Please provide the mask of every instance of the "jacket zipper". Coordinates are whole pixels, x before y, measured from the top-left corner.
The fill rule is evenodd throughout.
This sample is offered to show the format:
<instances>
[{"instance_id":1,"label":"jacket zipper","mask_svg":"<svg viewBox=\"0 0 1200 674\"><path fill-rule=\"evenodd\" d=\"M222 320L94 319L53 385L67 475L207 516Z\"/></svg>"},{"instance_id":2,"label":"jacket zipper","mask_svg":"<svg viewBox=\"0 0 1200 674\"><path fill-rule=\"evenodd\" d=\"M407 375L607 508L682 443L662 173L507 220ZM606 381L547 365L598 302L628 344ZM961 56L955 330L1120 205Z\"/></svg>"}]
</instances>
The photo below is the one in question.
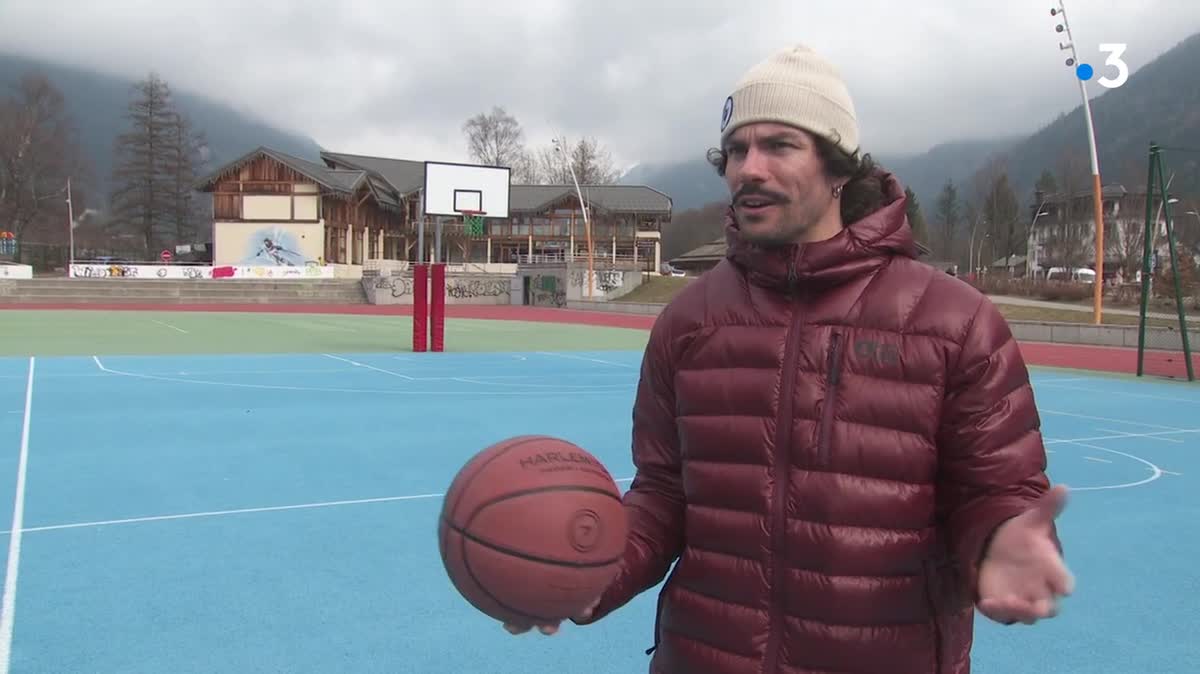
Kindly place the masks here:
<instances>
[{"instance_id":1,"label":"jacket zipper","mask_svg":"<svg viewBox=\"0 0 1200 674\"><path fill-rule=\"evenodd\" d=\"M933 667L933 674L940 674L942 666L943 638L937 604L933 595L932 586L938 572L936 568L931 569L932 562L924 561L922 565L925 596L930 616L934 644Z\"/></svg>"},{"instance_id":2,"label":"jacket zipper","mask_svg":"<svg viewBox=\"0 0 1200 674\"><path fill-rule=\"evenodd\" d=\"M678 570L678 562L668 576L659 593L657 600L653 637L653 643L651 647L645 650L645 655L652 655L659 647L661 640L661 617L665 600L672 581L673 581Z\"/></svg>"},{"instance_id":3,"label":"jacket zipper","mask_svg":"<svg viewBox=\"0 0 1200 674\"><path fill-rule=\"evenodd\" d=\"M827 366L827 388L820 422L818 438L818 465L824 467L828 465L830 460L832 423L835 415L840 379L842 363L842 334L834 332L831 337L831 345L829 350Z\"/></svg>"},{"instance_id":4,"label":"jacket zipper","mask_svg":"<svg viewBox=\"0 0 1200 674\"><path fill-rule=\"evenodd\" d=\"M786 540L786 513L790 460L789 452L792 434L793 415L793 393L801 318L801 314L797 303L787 337L782 368L781 396L777 420L775 451L773 457L773 468L774 480L771 502L771 520L770 527L771 549L768 562L771 570L769 629L762 674L774 674L777 670L783 630L784 612L782 589L786 574L785 558ZM794 292L796 278L794 266L789 271L789 290Z\"/></svg>"}]
</instances>

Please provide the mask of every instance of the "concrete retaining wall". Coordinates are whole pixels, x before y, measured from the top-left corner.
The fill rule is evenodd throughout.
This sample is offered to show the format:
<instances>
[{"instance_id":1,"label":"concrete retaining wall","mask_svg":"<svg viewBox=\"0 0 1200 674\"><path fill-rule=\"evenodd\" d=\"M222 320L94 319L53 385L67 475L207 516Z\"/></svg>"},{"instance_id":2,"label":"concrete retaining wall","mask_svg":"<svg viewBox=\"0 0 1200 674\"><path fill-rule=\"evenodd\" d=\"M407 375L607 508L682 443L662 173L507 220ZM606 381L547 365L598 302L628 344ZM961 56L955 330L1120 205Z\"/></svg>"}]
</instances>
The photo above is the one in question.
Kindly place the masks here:
<instances>
[{"instance_id":1,"label":"concrete retaining wall","mask_svg":"<svg viewBox=\"0 0 1200 674\"><path fill-rule=\"evenodd\" d=\"M446 304L504 305L521 303L521 291L520 278L509 275L471 274L446 274ZM414 300L412 274L396 275L362 279L362 285L370 304L395 305L412 305Z\"/></svg>"},{"instance_id":2,"label":"concrete retaining wall","mask_svg":"<svg viewBox=\"0 0 1200 674\"><path fill-rule=\"evenodd\" d=\"M1139 329L1137 325L1122 326L1020 321L1008 321L1014 335L1020 341L1050 342L1055 343L1137 348L1139 339ZM1176 329L1156 327L1146 327L1146 349L1182 351L1182 340L1180 332Z\"/></svg>"},{"instance_id":3,"label":"concrete retaining wall","mask_svg":"<svg viewBox=\"0 0 1200 674\"><path fill-rule=\"evenodd\" d=\"M1019 341L1026 341L1136 348L1138 344L1139 329L1137 325L1121 326L1111 325L1097 326L1089 324L1022 321L1008 321L1012 332ZM567 308L578 310L627 313L645 315L658 315L665 305L617 302L567 301ZM1155 327L1146 327L1146 348L1152 349L1182 351L1182 340L1178 329ZM1194 347L1199 340L1193 340Z\"/></svg>"},{"instance_id":4,"label":"concrete retaining wall","mask_svg":"<svg viewBox=\"0 0 1200 674\"><path fill-rule=\"evenodd\" d=\"M0 304L115 304L364 304L366 300L359 283L353 280L327 279L198 279L193 280L110 278L76 278L46 277L29 280L0 279Z\"/></svg>"},{"instance_id":5,"label":"concrete retaining wall","mask_svg":"<svg viewBox=\"0 0 1200 674\"><path fill-rule=\"evenodd\" d=\"M621 313L629 313L643 315L658 315L666 305L615 301L607 302L580 300L568 300L565 308L577 310L594 311Z\"/></svg>"},{"instance_id":6,"label":"concrete retaining wall","mask_svg":"<svg viewBox=\"0 0 1200 674\"><path fill-rule=\"evenodd\" d=\"M523 304L526 296L525 283L529 305L565 307L575 300L599 304L627 294L642 284L644 279L644 272L603 269L593 270L592 299L587 299L587 270L576 265L569 267L565 265L521 270L522 292L514 304Z\"/></svg>"}]
</instances>

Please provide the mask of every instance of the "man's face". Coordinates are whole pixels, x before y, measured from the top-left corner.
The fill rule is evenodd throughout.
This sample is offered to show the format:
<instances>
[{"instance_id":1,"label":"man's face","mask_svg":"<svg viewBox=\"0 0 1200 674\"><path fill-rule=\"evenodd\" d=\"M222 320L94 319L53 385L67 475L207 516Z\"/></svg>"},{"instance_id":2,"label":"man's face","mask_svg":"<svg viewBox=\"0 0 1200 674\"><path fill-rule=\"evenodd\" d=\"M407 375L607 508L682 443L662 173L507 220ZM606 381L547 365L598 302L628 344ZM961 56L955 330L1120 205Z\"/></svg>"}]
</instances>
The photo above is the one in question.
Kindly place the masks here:
<instances>
[{"instance_id":1,"label":"man's face","mask_svg":"<svg viewBox=\"0 0 1200 674\"><path fill-rule=\"evenodd\" d=\"M790 126L772 123L755 123L738 128L726 142L727 162L725 176L731 195L734 211L743 234L749 240L766 245L819 241L832 237L841 229L839 204L832 193L835 183L826 175L811 134Z\"/></svg>"}]
</instances>

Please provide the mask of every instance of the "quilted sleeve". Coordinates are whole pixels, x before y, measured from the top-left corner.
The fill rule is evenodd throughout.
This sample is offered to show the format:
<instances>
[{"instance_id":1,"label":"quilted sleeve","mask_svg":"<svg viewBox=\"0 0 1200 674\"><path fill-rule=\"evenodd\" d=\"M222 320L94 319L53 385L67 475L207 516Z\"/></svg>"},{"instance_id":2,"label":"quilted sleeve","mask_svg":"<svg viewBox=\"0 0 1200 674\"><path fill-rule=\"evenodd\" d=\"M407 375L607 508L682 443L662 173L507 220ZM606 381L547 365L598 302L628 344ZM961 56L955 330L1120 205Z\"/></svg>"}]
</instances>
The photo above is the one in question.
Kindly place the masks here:
<instances>
[{"instance_id":1,"label":"quilted sleeve","mask_svg":"<svg viewBox=\"0 0 1200 674\"><path fill-rule=\"evenodd\" d=\"M662 580L682 550L684 523L684 501L682 487L681 464L675 412L674 379L669 318L662 315L653 327L643 359L632 417L632 456L636 469L635 477L623 499L630 529L619 574L607 589L590 618L577 624L595 622Z\"/></svg>"},{"instance_id":2,"label":"quilted sleeve","mask_svg":"<svg viewBox=\"0 0 1200 674\"><path fill-rule=\"evenodd\" d=\"M993 532L1000 524L1030 508L1049 489L1045 451L1040 430L1040 420L1027 370L1016 341L1002 315L988 299L983 298L967 329L956 366L949 372L946 398L938 440L940 456L939 510L948 532L950 547L963 572L964 587L977 599L979 567Z\"/></svg>"}]
</instances>

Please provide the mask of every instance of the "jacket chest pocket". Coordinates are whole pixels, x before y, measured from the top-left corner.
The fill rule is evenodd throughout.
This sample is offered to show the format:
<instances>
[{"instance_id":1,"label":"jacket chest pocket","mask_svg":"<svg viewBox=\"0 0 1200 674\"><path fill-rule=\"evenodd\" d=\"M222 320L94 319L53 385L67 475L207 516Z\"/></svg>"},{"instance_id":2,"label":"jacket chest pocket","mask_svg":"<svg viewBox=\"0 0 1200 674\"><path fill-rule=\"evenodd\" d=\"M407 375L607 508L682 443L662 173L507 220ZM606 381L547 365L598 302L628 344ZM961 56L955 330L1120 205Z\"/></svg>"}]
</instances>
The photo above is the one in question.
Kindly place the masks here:
<instances>
[{"instance_id":1,"label":"jacket chest pocket","mask_svg":"<svg viewBox=\"0 0 1200 674\"><path fill-rule=\"evenodd\" d=\"M819 421L817 431L816 460L818 467L828 467L831 461L832 445L832 433L838 405L842 378L843 356L845 337L841 332L833 332L826 352L824 393L821 399Z\"/></svg>"}]
</instances>

